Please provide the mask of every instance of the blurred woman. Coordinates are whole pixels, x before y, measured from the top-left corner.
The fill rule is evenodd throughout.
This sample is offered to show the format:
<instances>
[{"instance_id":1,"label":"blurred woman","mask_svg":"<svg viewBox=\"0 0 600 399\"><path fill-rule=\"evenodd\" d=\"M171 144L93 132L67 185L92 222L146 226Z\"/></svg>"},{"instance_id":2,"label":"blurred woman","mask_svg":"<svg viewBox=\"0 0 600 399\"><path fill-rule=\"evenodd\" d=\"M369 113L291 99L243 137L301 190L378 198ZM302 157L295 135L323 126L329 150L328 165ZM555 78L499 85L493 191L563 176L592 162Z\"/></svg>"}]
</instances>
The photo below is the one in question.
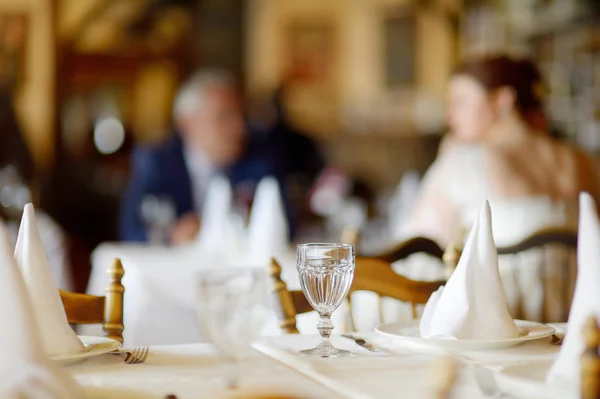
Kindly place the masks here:
<instances>
[{"instance_id":1,"label":"blurred woman","mask_svg":"<svg viewBox=\"0 0 600 399\"><path fill-rule=\"evenodd\" d=\"M577 201L580 191L587 191L598 200L600 191L593 161L583 151L555 139L545 130L547 125L543 110L540 75L532 63L499 56L466 62L456 68L449 82L449 102L447 116L451 132L440 148L439 156L425 175L419 196L407 223L402 229L404 237L419 235L431 237L443 245L464 240L460 232L471 227L484 200L489 200L492 211L493 230L496 246L511 245L544 227L558 227L577 230ZM518 263L500 260L500 269L512 316L530 320L565 321L570 299L573 281L558 266L541 265L540 256L529 258L527 267L519 267ZM566 273L573 277L575 273L573 264ZM555 301L549 307L545 301Z\"/></svg>"},{"instance_id":2,"label":"blurred woman","mask_svg":"<svg viewBox=\"0 0 600 399\"><path fill-rule=\"evenodd\" d=\"M503 218L494 218L494 233L498 246L510 244L539 227L549 209L555 217L544 221L555 226L577 226L576 214L569 213L566 208L572 204L576 205L580 191L588 191L597 199L600 191L593 161L583 151L553 139L546 131L542 130L546 125L540 91L541 80L535 67L529 61L518 61L502 56L466 62L455 69L449 84L449 104L447 116L451 132L449 137L442 145L439 156L425 175L420 195L409 220L402 230L408 235L421 234L434 238L444 245L454 241L458 232L462 229L470 227L483 200L488 199L494 209L513 204L522 209L532 203L534 211L531 217L540 216L539 220L526 223L515 217L510 217L510 224L504 226Z\"/></svg>"}]
</instances>

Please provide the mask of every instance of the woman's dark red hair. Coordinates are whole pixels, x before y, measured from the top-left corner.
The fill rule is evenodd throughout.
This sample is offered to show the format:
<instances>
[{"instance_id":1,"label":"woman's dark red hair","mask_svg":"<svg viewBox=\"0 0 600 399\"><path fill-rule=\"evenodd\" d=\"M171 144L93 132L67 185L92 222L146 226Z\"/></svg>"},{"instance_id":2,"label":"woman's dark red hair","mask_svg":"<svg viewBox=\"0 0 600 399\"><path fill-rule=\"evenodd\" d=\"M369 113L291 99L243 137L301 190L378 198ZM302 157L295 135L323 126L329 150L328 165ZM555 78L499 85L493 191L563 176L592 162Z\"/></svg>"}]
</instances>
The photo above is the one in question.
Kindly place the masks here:
<instances>
[{"instance_id":1,"label":"woman's dark red hair","mask_svg":"<svg viewBox=\"0 0 600 399\"><path fill-rule=\"evenodd\" d=\"M452 75L466 75L478 81L486 90L490 92L503 87L508 87L513 89L515 93L515 105L522 115L526 116L535 111L540 111L542 108L542 97L540 91L542 84L542 80L541 75L537 67L532 61L524 59L518 60L503 55L497 56L485 57L464 62L455 68Z\"/></svg>"}]
</instances>

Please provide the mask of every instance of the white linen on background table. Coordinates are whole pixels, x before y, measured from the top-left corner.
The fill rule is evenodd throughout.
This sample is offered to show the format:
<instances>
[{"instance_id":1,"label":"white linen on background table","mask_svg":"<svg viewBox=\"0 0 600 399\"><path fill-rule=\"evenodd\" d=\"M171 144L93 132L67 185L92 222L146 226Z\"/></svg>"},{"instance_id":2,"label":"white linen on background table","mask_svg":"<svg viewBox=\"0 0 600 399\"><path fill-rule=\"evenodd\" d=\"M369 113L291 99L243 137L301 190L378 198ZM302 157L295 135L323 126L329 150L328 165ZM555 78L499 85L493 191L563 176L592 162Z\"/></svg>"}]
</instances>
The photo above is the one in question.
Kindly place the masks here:
<instances>
[{"instance_id":1,"label":"white linen on background table","mask_svg":"<svg viewBox=\"0 0 600 399\"><path fill-rule=\"evenodd\" d=\"M116 257L121 259L125 272L122 282L125 287L124 314L124 336L125 344L130 346L143 345L167 345L204 342L198 330L196 319L195 300L196 281L195 274L197 270L209 267L221 267L244 265L244 260L230 260L224 259L214 260L203 258L196 249L188 247L172 248L130 244L106 243L96 248L92 255L92 268L87 293L95 295L103 295L110 280L106 272ZM295 263L295 253L291 250L289 255L278 259L283 266L282 277L287 283L289 289L300 289ZM315 332L318 319L316 311L297 316L298 326L301 332ZM78 334L103 336L102 328L96 325L78 326ZM263 335L276 335L281 333L275 315L263 331ZM344 310L340 309L333 314L332 318L338 332L345 326Z\"/></svg>"}]
</instances>

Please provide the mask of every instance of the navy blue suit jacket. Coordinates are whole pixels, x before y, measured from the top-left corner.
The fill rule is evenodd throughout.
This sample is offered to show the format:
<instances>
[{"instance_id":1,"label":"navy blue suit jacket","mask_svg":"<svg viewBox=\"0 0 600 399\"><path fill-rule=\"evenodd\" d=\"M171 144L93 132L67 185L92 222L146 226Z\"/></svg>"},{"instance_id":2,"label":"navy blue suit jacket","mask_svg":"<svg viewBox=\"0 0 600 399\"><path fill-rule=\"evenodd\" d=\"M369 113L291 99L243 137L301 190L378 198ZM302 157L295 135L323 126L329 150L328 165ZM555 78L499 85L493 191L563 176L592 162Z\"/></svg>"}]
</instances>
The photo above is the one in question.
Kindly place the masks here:
<instances>
[{"instance_id":1,"label":"navy blue suit jacket","mask_svg":"<svg viewBox=\"0 0 600 399\"><path fill-rule=\"evenodd\" d=\"M140 210L142 202L147 195L154 195L169 199L174 206L178 217L188 212L195 211L190 177L184 158L183 143L179 136L176 136L161 146L153 148L137 148L132 155L132 167L131 176L128 188L122 203L119 224L120 238L125 241L134 241L143 242L147 240L146 227L141 219ZM228 174L235 192L235 186L241 183L248 183L257 184L260 179L267 176L274 176L279 180L290 226L292 232L291 214L281 182L283 177L270 151L249 151L243 158L229 169Z\"/></svg>"}]
</instances>

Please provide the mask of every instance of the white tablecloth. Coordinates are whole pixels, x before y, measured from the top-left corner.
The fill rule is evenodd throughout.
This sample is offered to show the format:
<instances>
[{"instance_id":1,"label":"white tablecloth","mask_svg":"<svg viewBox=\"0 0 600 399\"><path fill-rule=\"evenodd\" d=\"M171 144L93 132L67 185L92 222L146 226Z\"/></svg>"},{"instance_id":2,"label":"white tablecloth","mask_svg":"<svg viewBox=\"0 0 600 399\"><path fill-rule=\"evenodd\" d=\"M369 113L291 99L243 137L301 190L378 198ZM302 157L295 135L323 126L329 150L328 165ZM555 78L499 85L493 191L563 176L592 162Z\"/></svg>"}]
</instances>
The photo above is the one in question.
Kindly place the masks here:
<instances>
[{"instance_id":1,"label":"white tablecloth","mask_svg":"<svg viewBox=\"0 0 600 399\"><path fill-rule=\"evenodd\" d=\"M196 288L194 276L197 270L208 267L222 267L244 265L244 260L232 262L223 259L223 264L214 265L214 261L206 259L193 248L171 248L115 243L107 243L99 246L92 254L92 268L87 293L102 296L109 282L106 271L116 257L121 259L125 272L123 283L125 287L124 318L125 329L124 334L125 344L130 346L143 345L169 345L203 342L196 324L195 297ZM291 250L288 256L278 259L283 267L282 276L290 289L300 289L299 282L295 266L295 253ZM316 312L298 316L298 326L301 332L315 332L318 319ZM78 332L82 335L103 335L100 326L79 326ZM275 335L281 333L274 315L270 322L262 332L266 335ZM344 327L344 311L341 309L332 316L337 332Z\"/></svg>"},{"instance_id":2,"label":"white tablecloth","mask_svg":"<svg viewBox=\"0 0 600 399\"><path fill-rule=\"evenodd\" d=\"M316 335L289 335L266 338L257 344L257 348L276 360L257 354L243 363L241 385L243 389L283 392L305 398L347 398L351 399L424 398L430 397L433 379L432 365L438 355L430 351L424 351L414 347L398 347L395 354L367 351L357 346L352 341L336 336L332 337L335 346L353 351L356 356L339 359L311 359L297 355L298 350L312 347L319 341ZM89 398L162 398L168 394L175 394L180 399L230 397L224 387L224 380L231 369L214 350L211 345L204 344L151 347L148 362L137 365L126 365L118 358L111 355L104 355L67 368L80 384L84 386ZM470 362L499 367L516 362L535 360L553 360L557 355L560 347L549 345L549 338L501 351L467 353ZM478 386L471 367L463 360L452 397L461 399L484 398ZM377 342L377 334L371 333L365 336L370 341ZM249 397L239 391L236 397Z\"/></svg>"},{"instance_id":3,"label":"white tablecloth","mask_svg":"<svg viewBox=\"0 0 600 399\"><path fill-rule=\"evenodd\" d=\"M124 363L121 357L110 355L103 355L65 368L84 387L85 399L155 399L161 399L173 393L179 399L196 399L247 398L249 392L303 393L305 398L325 399L335 397L331 392L316 382L299 374L278 362L258 353L240 364L241 379L239 392L227 390L225 382L233 367L210 344L195 344L191 345L161 346L151 347L147 361L143 364L129 365Z\"/></svg>"}]
</instances>

